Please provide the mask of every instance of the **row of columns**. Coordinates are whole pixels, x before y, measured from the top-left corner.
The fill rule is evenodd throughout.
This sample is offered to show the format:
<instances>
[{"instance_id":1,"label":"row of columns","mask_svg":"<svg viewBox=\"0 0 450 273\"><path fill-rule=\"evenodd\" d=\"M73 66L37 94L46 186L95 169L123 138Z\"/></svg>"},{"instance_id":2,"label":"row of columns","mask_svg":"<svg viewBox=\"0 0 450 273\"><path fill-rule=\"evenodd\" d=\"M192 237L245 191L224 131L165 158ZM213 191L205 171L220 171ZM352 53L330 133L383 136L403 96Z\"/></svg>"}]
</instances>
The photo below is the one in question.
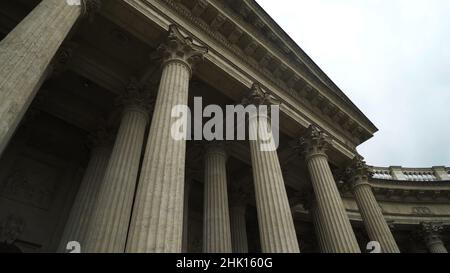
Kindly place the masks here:
<instances>
[{"instance_id":1,"label":"row of columns","mask_svg":"<svg viewBox=\"0 0 450 273\"><path fill-rule=\"evenodd\" d=\"M131 82L122 99L123 110L118 132L114 144L99 144L93 149L90 162L64 232L63 241L77 240L83 244L87 252L181 252L183 248L183 230L185 198L185 164L186 142L172 137L171 127L178 119L172 116L172 109L178 105L187 105L189 81L191 77L193 65L207 53L207 49L194 43L190 37L186 37L174 26L170 26L168 41L159 48L163 58L162 74L151 122L148 96L135 82ZM43 0L0 44L0 155L3 151L46 76L52 59L78 18L98 7L99 0L83 0L81 6L68 5L66 1L54 0ZM310 174L315 200L311 211L319 238L322 252L360 252L358 245L329 165L326 150L330 142L325 134L311 126L301 141L302 151ZM268 150L260 147L267 142L256 137L249 140L262 252L300 252L279 160L276 149ZM237 212L243 208L232 204L231 219L228 204L226 166L226 155L221 145L208 146L205 158L205 190L204 251L211 252L247 251L245 228L245 215ZM378 206L367 181L367 176L357 171L352 178L353 190L370 238L380 242L384 252L398 252L398 248ZM270 97L255 83L244 103L256 105L268 104ZM251 136L259 136L260 119L255 116L249 116L249 131ZM147 140L143 139L149 123L150 127ZM143 155L142 150L144 143L148 143ZM233 235L231 228L241 231ZM437 243L431 245L437 249Z\"/></svg>"},{"instance_id":2,"label":"row of columns","mask_svg":"<svg viewBox=\"0 0 450 273\"><path fill-rule=\"evenodd\" d=\"M101 183L99 195L94 210L85 247L88 252L124 252L133 201L139 169L142 148L144 141L144 136L149 118L148 109L149 101L145 98L145 94L132 82L127 89L124 97L122 100L124 104L120 123L114 146L109 161L105 174Z\"/></svg>"},{"instance_id":3,"label":"row of columns","mask_svg":"<svg viewBox=\"0 0 450 273\"><path fill-rule=\"evenodd\" d=\"M317 214L315 218L319 226L321 226L321 233L324 243L322 252L344 253L356 253L360 252L359 247L348 217L341 197L329 165L326 151L330 143L328 136L313 126L310 126L305 135L300 141L301 146L310 175L312 186L314 191Z\"/></svg>"}]
</instances>

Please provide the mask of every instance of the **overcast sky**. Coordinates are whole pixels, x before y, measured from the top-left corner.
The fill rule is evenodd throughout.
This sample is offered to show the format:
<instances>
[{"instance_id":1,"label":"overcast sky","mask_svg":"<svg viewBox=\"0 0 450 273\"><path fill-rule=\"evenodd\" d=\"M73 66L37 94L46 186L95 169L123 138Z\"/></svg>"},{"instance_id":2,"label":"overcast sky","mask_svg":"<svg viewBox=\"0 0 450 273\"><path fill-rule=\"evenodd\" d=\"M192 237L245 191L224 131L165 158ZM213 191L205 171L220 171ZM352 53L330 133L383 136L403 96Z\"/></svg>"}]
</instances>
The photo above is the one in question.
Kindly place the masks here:
<instances>
[{"instance_id":1,"label":"overcast sky","mask_svg":"<svg viewBox=\"0 0 450 273\"><path fill-rule=\"evenodd\" d=\"M358 150L366 159L368 164L380 166L400 165L406 167L429 167L439 165L450 165L450 1L445 0L256 0L362 111L380 129L373 138L360 146Z\"/></svg>"}]
</instances>

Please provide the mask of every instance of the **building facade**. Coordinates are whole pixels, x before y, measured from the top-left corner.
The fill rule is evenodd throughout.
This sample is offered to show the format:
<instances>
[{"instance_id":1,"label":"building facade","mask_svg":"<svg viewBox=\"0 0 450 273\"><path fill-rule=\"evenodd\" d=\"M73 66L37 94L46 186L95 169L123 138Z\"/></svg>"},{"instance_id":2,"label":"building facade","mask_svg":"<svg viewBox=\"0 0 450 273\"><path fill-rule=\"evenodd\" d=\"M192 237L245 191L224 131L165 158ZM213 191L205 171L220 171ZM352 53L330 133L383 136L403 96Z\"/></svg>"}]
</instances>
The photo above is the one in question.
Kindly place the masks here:
<instances>
[{"instance_id":1,"label":"building facade","mask_svg":"<svg viewBox=\"0 0 450 273\"><path fill-rule=\"evenodd\" d=\"M87 252L199 252L270 253L327 252L357 253L362 252L419 252L444 253L449 246L450 202L450 168L440 167L417 169L367 166L355 150L378 130L372 123L266 13L254 0L9 0L0 3L0 252L66 252L72 250ZM261 151L261 140L211 141L177 140L171 136L172 110L177 105L193 106L194 98L202 98L203 105L279 105L279 148L275 151ZM249 132L256 125L249 119Z\"/></svg>"}]
</instances>

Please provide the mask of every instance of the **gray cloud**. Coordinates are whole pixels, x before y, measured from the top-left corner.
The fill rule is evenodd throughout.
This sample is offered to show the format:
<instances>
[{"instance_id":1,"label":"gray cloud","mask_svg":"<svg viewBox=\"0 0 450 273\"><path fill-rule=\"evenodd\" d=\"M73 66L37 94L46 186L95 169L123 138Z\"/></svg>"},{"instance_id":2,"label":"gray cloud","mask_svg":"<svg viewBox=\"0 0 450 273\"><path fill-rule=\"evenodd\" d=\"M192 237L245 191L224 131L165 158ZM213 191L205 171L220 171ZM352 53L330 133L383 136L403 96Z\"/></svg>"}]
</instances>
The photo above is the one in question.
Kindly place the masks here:
<instances>
[{"instance_id":1,"label":"gray cloud","mask_svg":"<svg viewBox=\"0 0 450 273\"><path fill-rule=\"evenodd\" d=\"M382 166L397 165L408 167L427 167L437 165L450 165L450 76L450 1L444 0L314 0L259 0L257 1L347 95L375 124L381 130L371 139L357 148L370 164Z\"/></svg>"}]
</instances>

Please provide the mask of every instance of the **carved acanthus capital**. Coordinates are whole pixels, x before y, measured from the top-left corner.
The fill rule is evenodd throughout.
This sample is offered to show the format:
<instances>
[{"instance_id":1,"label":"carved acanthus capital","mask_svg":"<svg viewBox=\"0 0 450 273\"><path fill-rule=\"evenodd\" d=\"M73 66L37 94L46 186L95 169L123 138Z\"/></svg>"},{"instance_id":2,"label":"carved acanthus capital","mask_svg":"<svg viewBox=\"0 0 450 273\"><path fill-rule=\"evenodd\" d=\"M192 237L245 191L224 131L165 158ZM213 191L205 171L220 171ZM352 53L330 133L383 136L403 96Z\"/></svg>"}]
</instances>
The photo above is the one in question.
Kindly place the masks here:
<instances>
[{"instance_id":1,"label":"carved acanthus capital","mask_svg":"<svg viewBox=\"0 0 450 273\"><path fill-rule=\"evenodd\" d=\"M430 244L441 241L441 232L443 231L443 227L442 223L438 222L422 222L420 225L420 229L419 233L422 237L425 242L425 243Z\"/></svg>"},{"instance_id":2,"label":"carved acanthus capital","mask_svg":"<svg viewBox=\"0 0 450 273\"><path fill-rule=\"evenodd\" d=\"M195 64L203 59L204 55L208 53L208 49L204 46L198 45L194 43L192 37L186 37L182 35L177 26L173 25L169 25L169 35L166 42L158 48L159 53L163 56L163 65L172 62L180 62L186 65L192 75L192 69Z\"/></svg>"},{"instance_id":3,"label":"carved acanthus capital","mask_svg":"<svg viewBox=\"0 0 450 273\"><path fill-rule=\"evenodd\" d=\"M326 134L313 125L310 125L305 134L301 137L299 141L301 153L307 158L316 155L325 155L328 148L331 143L331 138Z\"/></svg>"},{"instance_id":4,"label":"carved acanthus capital","mask_svg":"<svg viewBox=\"0 0 450 273\"><path fill-rule=\"evenodd\" d=\"M275 105L280 103L274 99L268 92L264 92L261 87L262 86L258 83L253 83L253 84L248 94L243 98L242 103L244 105L253 105L257 106L264 105Z\"/></svg>"},{"instance_id":5,"label":"carved acanthus capital","mask_svg":"<svg viewBox=\"0 0 450 273\"><path fill-rule=\"evenodd\" d=\"M419 225L421 226L421 230L424 235L441 235L439 234L443 231L443 227L442 223L438 222L423 222Z\"/></svg>"},{"instance_id":6,"label":"carved acanthus capital","mask_svg":"<svg viewBox=\"0 0 450 273\"><path fill-rule=\"evenodd\" d=\"M351 181L352 188L356 187L360 185L368 184L368 180L371 176L372 178L373 173L369 167L366 164L363 157L358 154L357 154L352 161L351 165L346 169L345 174L346 178L350 183Z\"/></svg>"},{"instance_id":7,"label":"carved acanthus capital","mask_svg":"<svg viewBox=\"0 0 450 273\"><path fill-rule=\"evenodd\" d=\"M123 105L125 108L129 107L136 108L142 110L147 114L153 110L154 103L154 99L149 91L143 88L139 81L135 78L131 78L126 88L124 93L119 97L117 101L119 105Z\"/></svg>"}]
</instances>

